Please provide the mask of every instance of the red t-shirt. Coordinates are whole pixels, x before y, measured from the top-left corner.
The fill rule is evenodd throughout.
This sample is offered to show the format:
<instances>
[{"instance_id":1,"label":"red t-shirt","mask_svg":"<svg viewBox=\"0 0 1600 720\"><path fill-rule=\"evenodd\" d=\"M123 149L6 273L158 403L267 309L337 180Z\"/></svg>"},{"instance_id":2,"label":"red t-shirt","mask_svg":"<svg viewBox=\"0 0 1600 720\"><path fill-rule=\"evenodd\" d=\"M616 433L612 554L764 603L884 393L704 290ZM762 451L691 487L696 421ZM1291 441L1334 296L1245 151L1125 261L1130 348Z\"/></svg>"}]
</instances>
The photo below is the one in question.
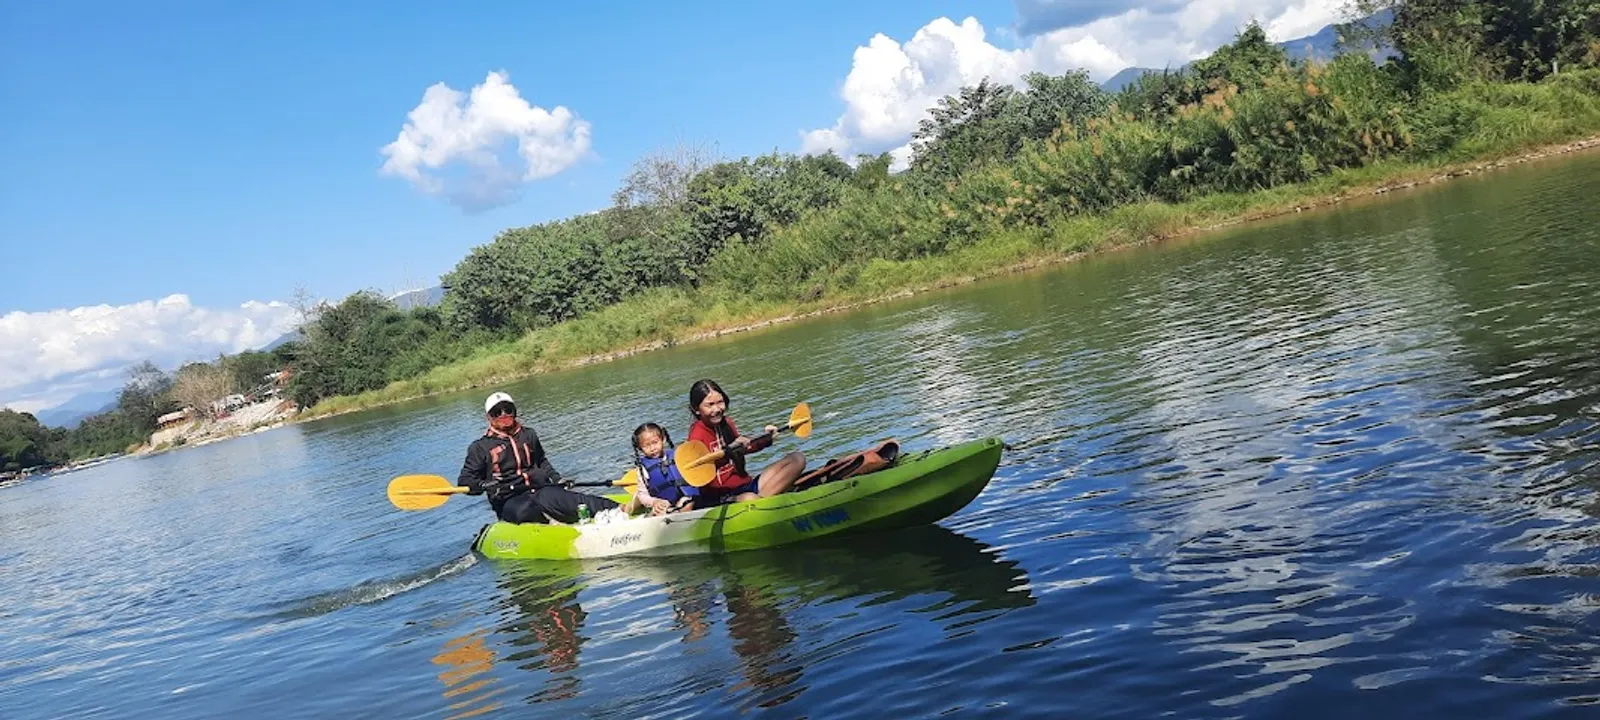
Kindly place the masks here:
<instances>
[{"instance_id":1,"label":"red t-shirt","mask_svg":"<svg viewBox=\"0 0 1600 720\"><path fill-rule=\"evenodd\" d=\"M725 457L715 462L716 476L708 486L721 490L727 490L742 487L750 483L753 478L746 472L739 472L735 464L731 459ZM702 420L696 419L691 425L688 432L688 439L703 442L712 453L723 448L723 444L716 431ZM772 438L763 435L751 440L746 451L747 455L771 446ZM732 419L725 416L724 421L736 438L739 433Z\"/></svg>"}]
</instances>

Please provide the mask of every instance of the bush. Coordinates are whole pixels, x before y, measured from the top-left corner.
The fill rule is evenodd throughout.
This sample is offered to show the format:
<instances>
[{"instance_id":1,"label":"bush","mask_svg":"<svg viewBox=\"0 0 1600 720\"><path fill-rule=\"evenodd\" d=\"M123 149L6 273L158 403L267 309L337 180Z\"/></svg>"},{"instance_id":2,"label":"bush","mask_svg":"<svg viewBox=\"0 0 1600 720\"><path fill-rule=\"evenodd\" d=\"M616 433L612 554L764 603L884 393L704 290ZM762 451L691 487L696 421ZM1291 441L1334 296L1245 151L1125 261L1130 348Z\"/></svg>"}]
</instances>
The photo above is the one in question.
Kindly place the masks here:
<instances>
[{"instance_id":1,"label":"bush","mask_svg":"<svg viewBox=\"0 0 1600 720\"><path fill-rule=\"evenodd\" d=\"M643 289L676 280L681 261L672 242L662 238L622 232L630 227L619 222L616 214L601 214L505 231L491 243L476 248L441 280L447 289L445 311L456 330L513 331L556 323L616 302Z\"/></svg>"},{"instance_id":2,"label":"bush","mask_svg":"<svg viewBox=\"0 0 1600 720\"><path fill-rule=\"evenodd\" d=\"M950 237L933 217L928 203L907 192L903 182L897 182L872 192L850 189L837 208L807 215L791 225L779 229L764 241L731 241L709 261L708 268L718 286L764 299L813 299L821 294L826 278L835 268L876 257L899 259L922 256L944 250Z\"/></svg>"},{"instance_id":3,"label":"bush","mask_svg":"<svg viewBox=\"0 0 1600 720\"><path fill-rule=\"evenodd\" d=\"M1430 96L1411 111L1410 118L1414 139L1413 156L1419 158L1436 156L1462 158L1507 151L1530 143L1556 142L1591 130L1600 122L1600 70L1583 70L1550 77L1539 83L1490 83L1480 81L1462 85L1455 91Z\"/></svg>"}]
</instances>

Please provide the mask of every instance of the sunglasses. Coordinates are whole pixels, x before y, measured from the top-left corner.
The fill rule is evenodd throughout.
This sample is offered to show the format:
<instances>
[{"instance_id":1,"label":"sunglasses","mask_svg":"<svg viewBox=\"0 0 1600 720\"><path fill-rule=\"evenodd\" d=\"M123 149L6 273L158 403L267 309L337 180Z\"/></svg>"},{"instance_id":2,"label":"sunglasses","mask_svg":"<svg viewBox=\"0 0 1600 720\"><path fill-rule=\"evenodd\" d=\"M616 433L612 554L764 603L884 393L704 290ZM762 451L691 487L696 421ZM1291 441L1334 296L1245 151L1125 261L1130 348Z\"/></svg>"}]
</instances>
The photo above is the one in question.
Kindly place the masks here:
<instances>
[{"instance_id":1,"label":"sunglasses","mask_svg":"<svg viewBox=\"0 0 1600 720\"><path fill-rule=\"evenodd\" d=\"M516 416L516 408L514 404L506 403L501 403L490 409L490 417Z\"/></svg>"}]
</instances>

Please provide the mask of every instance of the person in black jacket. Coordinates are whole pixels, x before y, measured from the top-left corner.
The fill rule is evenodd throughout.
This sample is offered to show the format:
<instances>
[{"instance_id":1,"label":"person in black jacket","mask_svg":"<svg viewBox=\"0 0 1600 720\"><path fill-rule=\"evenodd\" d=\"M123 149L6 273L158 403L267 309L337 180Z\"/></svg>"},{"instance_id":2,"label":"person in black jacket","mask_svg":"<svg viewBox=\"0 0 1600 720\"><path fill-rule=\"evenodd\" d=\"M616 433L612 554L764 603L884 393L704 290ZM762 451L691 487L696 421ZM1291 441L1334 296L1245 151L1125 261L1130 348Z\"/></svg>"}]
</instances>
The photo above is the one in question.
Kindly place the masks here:
<instances>
[{"instance_id":1,"label":"person in black jacket","mask_svg":"<svg viewBox=\"0 0 1600 720\"><path fill-rule=\"evenodd\" d=\"M468 495L484 494L500 519L515 523L578 522L578 505L586 503L592 516L619 505L611 499L572 491L562 486L562 476L551 465L535 432L518 422L515 404L507 393L497 391L487 398L485 405L489 426L484 436L476 440L468 447L457 485L469 488Z\"/></svg>"}]
</instances>

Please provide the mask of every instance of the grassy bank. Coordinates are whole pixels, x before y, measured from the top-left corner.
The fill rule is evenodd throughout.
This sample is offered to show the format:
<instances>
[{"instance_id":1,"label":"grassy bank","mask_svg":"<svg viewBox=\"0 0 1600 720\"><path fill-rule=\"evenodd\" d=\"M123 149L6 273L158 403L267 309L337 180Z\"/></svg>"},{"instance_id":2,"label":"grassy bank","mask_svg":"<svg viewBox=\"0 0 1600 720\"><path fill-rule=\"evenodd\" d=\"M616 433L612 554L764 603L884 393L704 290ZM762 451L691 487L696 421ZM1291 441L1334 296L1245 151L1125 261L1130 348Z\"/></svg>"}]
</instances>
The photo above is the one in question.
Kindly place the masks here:
<instances>
[{"instance_id":1,"label":"grassy bank","mask_svg":"<svg viewBox=\"0 0 1600 720\"><path fill-rule=\"evenodd\" d=\"M1155 242L1477 173L1530 160L1600 146L1600 103L1563 104L1563 99L1537 96L1538 88L1503 86L1478 91L1496 103L1468 136L1461 137L1451 150L1423 160L1386 159L1363 167L1337 170L1309 181L1255 191L1215 193L1178 203L1144 202L1117 207L1102 213L1064 217L1039 227L998 230L948 253L905 260L879 259L841 266L804 291L811 298L765 299L715 286L700 288L656 288L576 318L526 333L520 339L484 344L467 357L370 392L325 398L300 414L302 420L367 409L411 399L503 383L544 372L593 363L899 297L919 292L1066 262L1098 252Z\"/></svg>"}]
</instances>

